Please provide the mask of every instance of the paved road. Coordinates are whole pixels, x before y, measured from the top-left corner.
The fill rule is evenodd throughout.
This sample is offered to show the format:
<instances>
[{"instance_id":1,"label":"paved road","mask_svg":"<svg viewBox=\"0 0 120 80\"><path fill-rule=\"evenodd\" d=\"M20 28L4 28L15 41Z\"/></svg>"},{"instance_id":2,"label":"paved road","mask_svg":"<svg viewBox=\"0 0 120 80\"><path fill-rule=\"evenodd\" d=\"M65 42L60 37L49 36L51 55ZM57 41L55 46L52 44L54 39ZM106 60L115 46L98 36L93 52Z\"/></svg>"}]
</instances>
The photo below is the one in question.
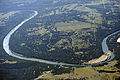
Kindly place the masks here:
<instances>
[{"instance_id":1,"label":"paved road","mask_svg":"<svg viewBox=\"0 0 120 80\"><path fill-rule=\"evenodd\" d=\"M17 30L26 22L30 20L39 14L38 13L37 11L33 11L34 13L35 14L30 17L24 20L19 24L12 29L6 36L3 41L3 48L7 54L16 58L18 58L24 60L33 61L43 63L56 65L60 65L73 66L82 66L95 65L93 64L82 64L80 65L74 64L62 63L50 61L38 59L33 58L29 58L21 56L16 55L12 53L9 47L9 42L12 34ZM106 45L106 40L111 36L119 32L120 32L120 31L118 31L109 35L105 38L104 39L102 42L102 49L104 53L106 53L111 50L108 49L107 43ZM107 62L113 59L114 58L114 54L112 53L111 55L113 56L108 60L104 62ZM98 63L96 64L102 64L100 63L102 62Z\"/></svg>"}]
</instances>

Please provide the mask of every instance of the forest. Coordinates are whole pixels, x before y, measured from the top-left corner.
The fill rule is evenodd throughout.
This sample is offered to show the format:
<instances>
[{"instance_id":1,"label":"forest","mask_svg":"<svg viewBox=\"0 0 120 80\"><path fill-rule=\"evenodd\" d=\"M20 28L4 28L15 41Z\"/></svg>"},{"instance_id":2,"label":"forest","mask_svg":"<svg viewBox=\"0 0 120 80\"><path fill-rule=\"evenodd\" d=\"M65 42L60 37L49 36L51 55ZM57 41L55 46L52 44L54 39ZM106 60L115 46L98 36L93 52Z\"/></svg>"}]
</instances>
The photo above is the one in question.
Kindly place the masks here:
<instances>
[{"instance_id":1,"label":"forest","mask_svg":"<svg viewBox=\"0 0 120 80\"><path fill-rule=\"evenodd\" d=\"M110 37L107 42L108 46L109 46L110 50L114 51L115 57L113 61L100 65L91 66L85 67L74 67L64 66L50 65L42 63L33 62L21 60L10 56L6 54L2 47L2 42L5 36L9 31L22 21L27 18L33 14L31 10L37 10L39 14L34 18L27 22L15 32L12 36L10 40L10 48L12 52L16 55L23 56L31 58L43 59L44 60L59 62L75 64L81 64L88 61L99 57L103 54L101 44L102 40L108 35L115 31L120 30L120 5L119 0L39 0L29 0L23 1L13 0L2 0L0 4L0 50L1 52L0 57L0 78L1 80L6 78L8 80L20 80L24 79L29 80L33 79L36 80L43 79L47 79L51 78L51 80L58 79L65 80L63 79L82 80L97 80L97 76L99 80L119 80L120 78L119 74L120 70L120 60L119 56L120 48L120 44L116 42L117 38L120 37L120 33ZM23 77L18 77L21 76Z\"/></svg>"}]
</instances>

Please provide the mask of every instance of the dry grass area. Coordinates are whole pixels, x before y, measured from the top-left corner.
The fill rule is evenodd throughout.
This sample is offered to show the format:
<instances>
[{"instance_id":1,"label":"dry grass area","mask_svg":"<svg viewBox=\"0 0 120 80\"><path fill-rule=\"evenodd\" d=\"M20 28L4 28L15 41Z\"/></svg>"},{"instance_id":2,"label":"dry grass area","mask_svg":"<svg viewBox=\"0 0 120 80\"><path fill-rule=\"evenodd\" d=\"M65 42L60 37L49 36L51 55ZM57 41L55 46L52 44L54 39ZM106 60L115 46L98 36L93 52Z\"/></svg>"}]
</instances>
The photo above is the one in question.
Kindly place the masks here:
<instances>
[{"instance_id":1,"label":"dry grass area","mask_svg":"<svg viewBox=\"0 0 120 80\"><path fill-rule=\"evenodd\" d=\"M98 70L113 71L117 71L118 70L115 66L116 63L117 65L117 61L115 60L110 62L106 65L97 67L90 67L92 66L86 67L82 67L76 68L78 67L71 67L74 69L69 73L63 73L58 75L54 75L50 72L52 72L52 70L48 71L44 71L42 74L42 75L39 76L34 79L35 80L43 80L41 79L46 80L68 80L66 79L70 80L74 79L75 80L117 80L115 79L120 77L120 73L118 72L111 73L109 72L101 72L101 74Z\"/></svg>"},{"instance_id":2,"label":"dry grass area","mask_svg":"<svg viewBox=\"0 0 120 80\"><path fill-rule=\"evenodd\" d=\"M4 62L0 62L0 64L16 64L18 62L16 61L11 61L3 59L0 59L0 60Z\"/></svg>"},{"instance_id":3,"label":"dry grass area","mask_svg":"<svg viewBox=\"0 0 120 80\"><path fill-rule=\"evenodd\" d=\"M12 12L4 13L0 13L0 26L5 26L5 22L9 20L10 17L17 13L19 13L19 11L10 11Z\"/></svg>"},{"instance_id":4,"label":"dry grass area","mask_svg":"<svg viewBox=\"0 0 120 80\"><path fill-rule=\"evenodd\" d=\"M49 80L47 79L52 80L64 80L68 79L73 80L71 79L78 80L114 80L114 79L116 72L115 74L111 73L113 74L109 73L100 73L92 67L85 67L77 68L73 67L74 70L70 73L65 73L58 75L54 75L50 72L52 71L48 71L42 72L44 73L33 80L38 80L42 79Z\"/></svg>"},{"instance_id":5,"label":"dry grass area","mask_svg":"<svg viewBox=\"0 0 120 80\"><path fill-rule=\"evenodd\" d=\"M84 14L86 15L82 14L84 15L77 15L80 17L87 20L87 21L91 23L102 24L102 19L101 15L96 9L92 9L88 7L85 6L88 5L94 5L103 4L101 1L100 3L98 2L94 3L92 3L84 5L75 3L73 4L68 4L63 6L48 8L45 9L48 10L52 10L50 12L43 14L45 15L43 15L39 17L44 17L54 15L61 14L65 13L65 14L70 12L68 11L74 10L80 12L86 12L87 14L88 15Z\"/></svg>"},{"instance_id":6,"label":"dry grass area","mask_svg":"<svg viewBox=\"0 0 120 80\"><path fill-rule=\"evenodd\" d=\"M97 25L83 22L78 21L74 20L76 21L72 21L68 23L68 22L63 23L65 22L56 23L55 26L56 26L58 31L73 31L84 28L92 28L97 27Z\"/></svg>"},{"instance_id":7,"label":"dry grass area","mask_svg":"<svg viewBox=\"0 0 120 80\"><path fill-rule=\"evenodd\" d=\"M7 61L3 62L4 65L6 63L11 64L16 64L18 62L16 61L11 61L5 60Z\"/></svg>"},{"instance_id":8,"label":"dry grass area","mask_svg":"<svg viewBox=\"0 0 120 80\"><path fill-rule=\"evenodd\" d=\"M107 3L111 3L110 2L109 0L101 0L97 1L97 0L95 2L84 4L87 5L102 5L103 3L103 5Z\"/></svg>"},{"instance_id":9,"label":"dry grass area","mask_svg":"<svg viewBox=\"0 0 120 80\"><path fill-rule=\"evenodd\" d=\"M28 34L26 35L30 36L39 35L43 35L47 33L49 33L49 31L47 29L40 27L36 28L30 28L27 30Z\"/></svg>"}]
</instances>

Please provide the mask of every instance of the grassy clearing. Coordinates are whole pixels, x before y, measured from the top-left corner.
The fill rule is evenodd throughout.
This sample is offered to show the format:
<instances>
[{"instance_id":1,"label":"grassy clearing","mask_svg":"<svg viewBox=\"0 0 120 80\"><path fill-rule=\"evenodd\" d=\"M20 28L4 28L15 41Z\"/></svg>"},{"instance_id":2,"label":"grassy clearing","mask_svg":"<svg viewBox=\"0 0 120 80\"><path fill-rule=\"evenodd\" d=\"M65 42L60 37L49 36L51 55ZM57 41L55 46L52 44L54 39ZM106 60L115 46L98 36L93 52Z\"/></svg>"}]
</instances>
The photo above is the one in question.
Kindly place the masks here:
<instances>
[{"instance_id":1,"label":"grassy clearing","mask_svg":"<svg viewBox=\"0 0 120 80\"><path fill-rule=\"evenodd\" d=\"M77 79L90 80L115 80L120 77L119 72L116 72L120 70L114 67L114 65L118 62L115 60L110 62L106 65L97 67L89 67L91 66L87 67L79 67L81 68L71 67L73 68L71 72L69 73L65 73L57 75L53 75L51 72L53 71L48 71L42 72L44 73L33 80L45 79L56 80L61 79L65 80L66 79L74 79L79 80ZM110 71L116 71L113 73L103 72L101 73L100 74L99 70Z\"/></svg>"},{"instance_id":2,"label":"grassy clearing","mask_svg":"<svg viewBox=\"0 0 120 80\"><path fill-rule=\"evenodd\" d=\"M115 4L117 5L113 5L119 7L120 7L120 4Z\"/></svg>"},{"instance_id":3,"label":"grassy clearing","mask_svg":"<svg viewBox=\"0 0 120 80\"><path fill-rule=\"evenodd\" d=\"M5 19L5 20L9 19L9 17L17 13L19 13L19 11L11 11L13 12L9 12L5 14L4 13L0 13L0 19Z\"/></svg>"},{"instance_id":4,"label":"grassy clearing","mask_svg":"<svg viewBox=\"0 0 120 80\"><path fill-rule=\"evenodd\" d=\"M5 64L7 63L10 64L16 64L18 62L16 61L11 61L6 60L6 61L2 63Z\"/></svg>"},{"instance_id":5,"label":"grassy clearing","mask_svg":"<svg viewBox=\"0 0 120 80\"><path fill-rule=\"evenodd\" d=\"M81 16L77 15L80 17L87 20L88 22L92 23L101 24L102 22L101 14L96 11L98 10L92 9L91 9L87 7L84 5L80 5L76 3L74 4L70 4L62 6L57 7L50 9L52 8L46 8L46 10L51 10L49 13L45 14L42 16L39 17L44 17L58 14L69 13L69 11L74 10L80 12L86 12L89 14L85 15L87 14ZM54 10L54 11L53 12L53 10Z\"/></svg>"},{"instance_id":6,"label":"grassy clearing","mask_svg":"<svg viewBox=\"0 0 120 80\"><path fill-rule=\"evenodd\" d=\"M1 63L0 61L0 64L16 64L18 62L16 61L11 61L4 59L0 59Z\"/></svg>"},{"instance_id":7,"label":"grassy clearing","mask_svg":"<svg viewBox=\"0 0 120 80\"><path fill-rule=\"evenodd\" d=\"M68 47L72 47L68 39L62 39L58 41L55 45L55 46L61 48L59 47L63 47L63 49L67 49Z\"/></svg>"},{"instance_id":8,"label":"grassy clearing","mask_svg":"<svg viewBox=\"0 0 120 80\"><path fill-rule=\"evenodd\" d=\"M95 67L95 70L105 70L110 71L119 70L113 66L118 63L117 62L116 60L113 61L109 62L107 65L98 67Z\"/></svg>"},{"instance_id":9,"label":"grassy clearing","mask_svg":"<svg viewBox=\"0 0 120 80\"><path fill-rule=\"evenodd\" d=\"M9 18L15 14L21 12L19 11L12 11L7 13L3 14L5 13L0 13L0 26L5 26L5 22L9 20Z\"/></svg>"},{"instance_id":10,"label":"grassy clearing","mask_svg":"<svg viewBox=\"0 0 120 80\"><path fill-rule=\"evenodd\" d=\"M95 34L97 25L83 22L76 21L72 21L68 23L67 22L63 23L65 22L56 23L55 26L56 26L58 31L65 31L66 32L75 31L75 34L69 37L72 39L72 44L69 44L70 43L66 40L60 40L56 45L60 47L65 47L63 46L71 48L76 46L78 49L83 48L89 48L90 44L91 46L89 39L85 40L84 39L83 37L82 39L83 36L87 38L88 35L90 39L91 35L92 37L91 32L93 33L94 32ZM64 45L61 45L64 43L68 44L67 45L68 46ZM82 52L76 52L76 54L80 53ZM86 30L83 30L84 29Z\"/></svg>"},{"instance_id":11,"label":"grassy clearing","mask_svg":"<svg viewBox=\"0 0 120 80\"><path fill-rule=\"evenodd\" d=\"M27 30L28 34L27 33L28 36L39 35L43 35L47 33L48 33L50 32L46 29L42 27L37 27L39 28L30 28Z\"/></svg>"},{"instance_id":12,"label":"grassy clearing","mask_svg":"<svg viewBox=\"0 0 120 80\"><path fill-rule=\"evenodd\" d=\"M101 1L97 1L93 2L93 1L90 3L84 4L87 5L95 5L95 6L103 4L103 5L107 3L109 3L111 2L107 0L103 0Z\"/></svg>"},{"instance_id":13,"label":"grassy clearing","mask_svg":"<svg viewBox=\"0 0 120 80\"><path fill-rule=\"evenodd\" d=\"M84 28L93 28L98 26L93 24L82 22L81 22L74 20L76 21L72 21L68 23L68 22L63 23L65 22L56 23L55 26L56 28L57 26L57 30L60 31L73 31Z\"/></svg>"},{"instance_id":14,"label":"grassy clearing","mask_svg":"<svg viewBox=\"0 0 120 80\"><path fill-rule=\"evenodd\" d=\"M98 10L92 9L91 9L83 5L82 6L78 4L71 4L69 5L65 5L63 8L63 10L67 9L68 10L75 10L81 12L88 12L88 14L86 15L81 16L81 18L87 19L88 22L94 23L101 24L102 22L101 14L96 11Z\"/></svg>"},{"instance_id":15,"label":"grassy clearing","mask_svg":"<svg viewBox=\"0 0 120 80\"><path fill-rule=\"evenodd\" d=\"M111 79L110 79L110 75L108 74L101 73L103 74L101 74L95 70L91 67L82 67L84 68L80 67L82 68L77 68L73 67L73 71L69 73L65 73L58 75L54 75L50 72L52 71L49 71L43 72L43 74L39 76L35 79L33 80L46 79L54 80L61 79L65 79L63 80L68 79L74 79L79 80L77 79L90 80L108 80L106 79L113 80Z\"/></svg>"}]
</instances>

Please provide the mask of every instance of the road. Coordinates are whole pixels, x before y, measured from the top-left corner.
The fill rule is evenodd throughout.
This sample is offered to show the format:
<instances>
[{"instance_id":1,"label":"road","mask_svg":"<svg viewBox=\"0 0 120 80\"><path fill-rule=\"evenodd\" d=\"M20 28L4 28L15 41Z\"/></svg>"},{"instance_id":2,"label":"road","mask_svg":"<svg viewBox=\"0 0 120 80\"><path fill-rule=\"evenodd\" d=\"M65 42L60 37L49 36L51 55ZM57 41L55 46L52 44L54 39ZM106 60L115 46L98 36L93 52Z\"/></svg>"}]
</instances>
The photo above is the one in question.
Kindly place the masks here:
<instances>
[{"instance_id":1,"label":"road","mask_svg":"<svg viewBox=\"0 0 120 80\"><path fill-rule=\"evenodd\" d=\"M34 13L32 16L24 20L19 24L12 29L5 37L3 41L3 48L7 54L13 57L18 58L24 60L33 61L43 63L56 65L60 65L73 66L82 66L95 65L93 64L82 64L80 65L74 64L62 63L50 61L44 60L33 58L29 58L21 56L20 56L13 54L9 47L9 44L11 36L13 35L15 31L16 31L26 22L30 20L39 14L38 13L37 11L33 11ZM106 45L106 40L111 36L118 33L119 32L120 32L120 31L119 31L115 32L111 34L104 38L104 40L102 42L102 49L104 53L106 53L111 50L108 49L107 43ZM113 59L114 57L114 55L111 51L111 58L106 61L105 62L107 62ZM100 64L104 63L104 62L100 62L96 64Z\"/></svg>"}]
</instances>

